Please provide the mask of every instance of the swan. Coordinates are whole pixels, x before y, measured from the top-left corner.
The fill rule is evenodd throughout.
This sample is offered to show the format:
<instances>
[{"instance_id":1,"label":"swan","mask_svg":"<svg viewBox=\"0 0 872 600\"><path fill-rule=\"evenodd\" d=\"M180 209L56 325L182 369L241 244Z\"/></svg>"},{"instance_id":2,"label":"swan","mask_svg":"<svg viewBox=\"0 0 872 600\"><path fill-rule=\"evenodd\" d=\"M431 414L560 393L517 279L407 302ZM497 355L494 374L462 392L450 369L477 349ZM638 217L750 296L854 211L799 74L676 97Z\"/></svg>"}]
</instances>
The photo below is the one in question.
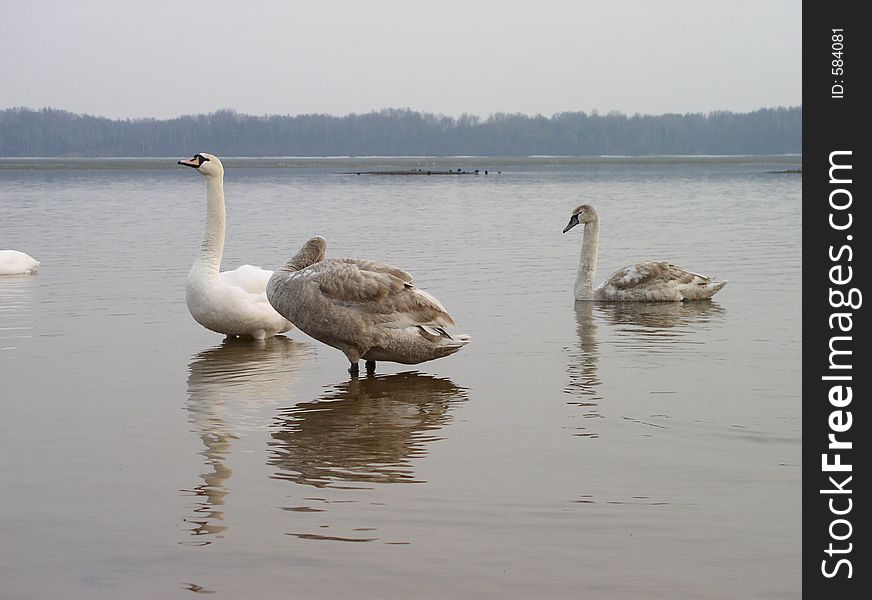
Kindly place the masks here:
<instances>
[{"instance_id":1,"label":"swan","mask_svg":"<svg viewBox=\"0 0 872 600\"><path fill-rule=\"evenodd\" d=\"M205 177L207 192L207 219L205 235L200 252L189 272L186 287L186 303L190 313L195 320L207 329L233 337L249 337L260 340L289 330L294 326L274 310L267 299L265 291L272 271L245 264L234 270L219 272L224 246L226 219L223 188L224 168L218 157L207 153L199 153L190 159L179 160L178 164L194 168Z\"/></svg>"},{"instance_id":2,"label":"swan","mask_svg":"<svg viewBox=\"0 0 872 600\"><path fill-rule=\"evenodd\" d=\"M325 259L326 239L317 235L272 275L267 286L267 297L274 308L306 334L343 352L350 362L349 372L355 376L359 371L358 361L363 357L368 372L373 372L377 361L389 361L407 364L415 364L446 356L458 351L470 341L467 335L451 335L444 329L456 323L436 298L414 286L412 275L388 264L368 260L347 258Z\"/></svg>"},{"instance_id":3,"label":"swan","mask_svg":"<svg viewBox=\"0 0 872 600\"><path fill-rule=\"evenodd\" d=\"M14 250L0 250L0 275L31 274L36 274L40 263L32 257L25 253Z\"/></svg>"},{"instance_id":4,"label":"swan","mask_svg":"<svg viewBox=\"0 0 872 600\"><path fill-rule=\"evenodd\" d=\"M565 233L580 223L585 225L580 259L575 286L575 298L579 301L641 302L662 301L683 301L708 299L726 285L727 281L714 281L709 277L688 271L667 262L642 262L619 269L597 287L593 289L593 279L596 271L599 235L599 221L597 212L591 205L581 205L573 211L569 222L562 232Z\"/></svg>"}]
</instances>

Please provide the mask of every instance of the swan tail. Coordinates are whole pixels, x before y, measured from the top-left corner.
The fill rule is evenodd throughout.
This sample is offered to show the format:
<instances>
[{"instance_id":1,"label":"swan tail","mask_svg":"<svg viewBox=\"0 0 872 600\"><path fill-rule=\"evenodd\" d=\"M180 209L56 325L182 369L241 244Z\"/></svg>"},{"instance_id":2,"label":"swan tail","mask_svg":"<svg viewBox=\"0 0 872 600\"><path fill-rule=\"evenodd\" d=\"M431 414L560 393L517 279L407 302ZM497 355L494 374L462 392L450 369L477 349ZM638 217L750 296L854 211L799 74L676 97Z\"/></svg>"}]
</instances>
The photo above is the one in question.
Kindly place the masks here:
<instances>
[{"instance_id":1,"label":"swan tail","mask_svg":"<svg viewBox=\"0 0 872 600\"><path fill-rule=\"evenodd\" d=\"M455 353L469 343L471 337L467 334L458 334L452 335L442 327L430 325L418 325L419 334L431 342L435 350L436 357L443 357Z\"/></svg>"},{"instance_id":2,"label":"swan tail","mask_svg":"<svg viewBox=\"0 0 872 600\"><path fill-rule=\"evenodd\" d=\"M454 342L462 345L469 342L469 334L457 334L453 335L447 331L443 326L421 324L417 326L420 332L423 336L431 341L437 341Z\"/></svg>"},{"instance_id":3,"label":"swan tail","mask_svg":"<svg viewBox=\"0 0 872 600\"><path fill-rule=\"evenodd\" d=\"M707 280L709 281L702 281L684 290L684 300L702 300L711 298L727 284L727 280L717 281Z\"/></svg>"},{"instance_id":4,"label":"swan tail","mask_svg":"<svg viewBox=\"0 0 872 600\"><path fill-rule=\"evenodd\" d=\"M458 351L468 344L470 340L469 334L461 334L453 337L438 345L438 351L439 357L447 356Z\"/></svg>"}]
</instances>

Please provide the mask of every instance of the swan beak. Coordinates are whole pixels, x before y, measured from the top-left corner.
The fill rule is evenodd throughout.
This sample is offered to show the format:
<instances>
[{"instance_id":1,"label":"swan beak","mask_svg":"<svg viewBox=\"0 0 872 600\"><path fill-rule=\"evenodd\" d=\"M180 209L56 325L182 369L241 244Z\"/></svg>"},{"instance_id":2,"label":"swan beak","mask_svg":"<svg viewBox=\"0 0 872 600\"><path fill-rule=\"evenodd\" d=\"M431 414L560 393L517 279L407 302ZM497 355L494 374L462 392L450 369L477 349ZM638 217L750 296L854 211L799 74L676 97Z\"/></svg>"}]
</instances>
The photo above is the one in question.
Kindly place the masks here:
<instances>
[{"instance_id":1,"label":"swan beak","mask_svg":"<svg viewBox=\"0 0 872 600\"><path fill-rule=\"evenodd\" d=\"M565 233L574 227L579 224L579 222L578 215L573 215L570 219L568 225L563 229L563 233Z\"/></svg>"},{"instance_id":2,"label":"swan beak","mask_svg":"<svg viewBox=\"0 0 872 600\"><path fill-rule=\"evenodd\" d=\"M197 157L193 157L195 158L179 160L177 164L191 167L195 168L199 168L200 164L201 164Z\"/></svg>"}]
</instances>

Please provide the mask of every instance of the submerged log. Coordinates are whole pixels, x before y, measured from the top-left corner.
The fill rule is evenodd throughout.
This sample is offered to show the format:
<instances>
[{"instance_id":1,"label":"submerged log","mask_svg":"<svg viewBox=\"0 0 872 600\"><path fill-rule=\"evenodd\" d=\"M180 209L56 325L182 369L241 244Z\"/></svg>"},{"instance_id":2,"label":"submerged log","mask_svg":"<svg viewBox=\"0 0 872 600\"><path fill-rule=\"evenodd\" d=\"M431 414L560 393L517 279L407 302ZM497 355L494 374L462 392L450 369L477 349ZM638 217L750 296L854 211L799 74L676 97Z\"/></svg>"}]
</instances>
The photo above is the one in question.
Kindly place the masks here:
<instances>
[{"instance_id":1,"label":"submerged log","mask_svg":"<svg viewBox=\"0 0 872 600\"><path fill-rule=\"evenodd\" d=\"M417 169L399 170L384 170L348 172L344 174L369 175L480 175L479 168L472 171L467 171L460 169L450 170L422 169L418 168ZM488 170L483 172L488 175Z\"/></svg>"}]
</instances>

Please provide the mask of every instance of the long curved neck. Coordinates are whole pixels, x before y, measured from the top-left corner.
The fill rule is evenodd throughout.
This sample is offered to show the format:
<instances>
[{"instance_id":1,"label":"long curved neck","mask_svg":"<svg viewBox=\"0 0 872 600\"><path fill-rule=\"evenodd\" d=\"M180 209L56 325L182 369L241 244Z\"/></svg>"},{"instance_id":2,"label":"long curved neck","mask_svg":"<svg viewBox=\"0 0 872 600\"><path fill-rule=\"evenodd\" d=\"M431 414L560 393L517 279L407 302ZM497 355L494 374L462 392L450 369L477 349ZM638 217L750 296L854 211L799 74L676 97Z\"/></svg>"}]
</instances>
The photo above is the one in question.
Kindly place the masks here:
<instances>
[{"instance_id":1,"label":"long curved neck","mask_svg":"<svg viewBox=\"0 0 872 600\"><path fill-rule=\"evenodd\" d=\"M222 258L225 236L226 217L224 200L223 177L206 177L207 193L207 210L206 229L200 253L194 263L208 272L217 275Z\"/></svg>"},{"instance_id":2,"label":"long curved neck","mask_svg":"<svg viewBox=\"0 0 872 600\"><path fill-rule=\"evenodd\" d=\"M325 251L324 246L316 240L310 240L291 258L283 265L277 271L289 273L298 271L323 260Z\"/></svg>"},{"instance_id":3,"label":"long curved neck","mask_svg":"<svg viewBox=\"0 0 872 600\"><path fill-rule=\"evenodd\" d=\"M593 279L596 273L598 249L599 229L599 225L598 218L585 224L583 239L575 286L575 296L577 300L591 300L593 293Z\"/></svg>"}]
</instances>

